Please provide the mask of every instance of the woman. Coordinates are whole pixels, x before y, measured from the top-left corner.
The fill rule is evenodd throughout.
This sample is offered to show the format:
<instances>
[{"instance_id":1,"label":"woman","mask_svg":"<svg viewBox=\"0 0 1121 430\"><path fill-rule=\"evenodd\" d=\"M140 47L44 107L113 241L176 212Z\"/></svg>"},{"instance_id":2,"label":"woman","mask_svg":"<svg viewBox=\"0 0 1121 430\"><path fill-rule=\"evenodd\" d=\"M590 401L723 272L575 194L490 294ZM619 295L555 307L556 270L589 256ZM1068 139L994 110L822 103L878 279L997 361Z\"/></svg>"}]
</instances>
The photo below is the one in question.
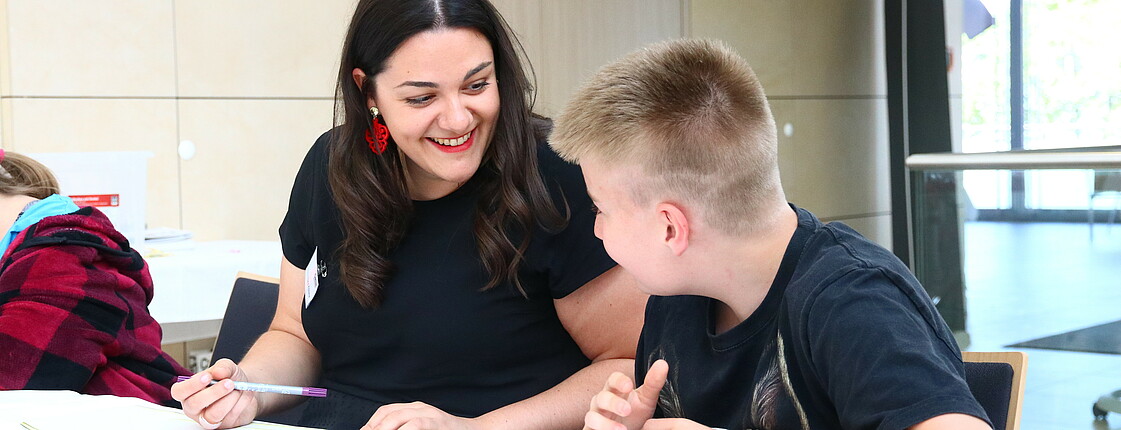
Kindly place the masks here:
<instances>
[{"instance_id":1,"label":"woman","mask_svg":"<svg viewBox=\"0 0 1121 430\"><path fill-rule=\"evenodd\" d=\"M229 379L328 388L327 399L311 401L300 424L332 428L578 428L592 394L611 371L630 372L644 298L628 285L593 234L594 215L578 168L563 162L538 138L546 133L530 119L531 92L510 33L501 17L486 0L360 0L346 38L338 80L340 125L322 136L310 150L296 179L288 213L280 230L284 253L279 310L271 328L236 366L227 360L172 388L187 414L206 428L233 427L292 405L297 399L235 391L226 381L207 388L209 381Z\"/></svg>"},{"instance_id":2,"label":"woman","mask_svg":"<svg viewBox=\"0 0 1121 430\"><path fill-rule=\"evenodd\" d=\"M68 198L60 195L57 181L45 166L25 156L0 150L0 232L0 249L4 250L0 272L0 389L51 389L142 398L153 403L177 405L168 390L176 376L190 373L161 350L162 330L146 309L154 290L146 263L100 211L91 207L79 208Z\"/></svg>"}]
</instances>

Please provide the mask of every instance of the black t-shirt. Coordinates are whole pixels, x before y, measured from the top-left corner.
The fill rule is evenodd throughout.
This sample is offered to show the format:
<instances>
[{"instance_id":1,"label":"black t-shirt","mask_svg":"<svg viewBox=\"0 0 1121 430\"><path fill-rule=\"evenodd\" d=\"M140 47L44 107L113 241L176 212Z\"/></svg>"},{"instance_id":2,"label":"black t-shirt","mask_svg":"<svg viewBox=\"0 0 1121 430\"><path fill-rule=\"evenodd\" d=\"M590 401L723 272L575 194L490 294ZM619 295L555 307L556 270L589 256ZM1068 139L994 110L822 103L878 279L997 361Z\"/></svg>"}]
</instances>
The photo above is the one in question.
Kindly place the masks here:
<instances>
[{"instance_id":1,"label":"black t-shirt","mask_svg":"<svg viewBox=\"0 0 1121 430\"><path fill-rule=\"evenodd\" d=\"M457 416L474 417L543 392L590 363L559 322L553 304L615 265L593 233L594 216L579 167L563 161L542 142L538 143L539 172L563 215L567 203L570 214L567 226L558 233L535 229L519 274L528 299L507 282L481 292L489 277L478 255L472 226L480 186L474 178L450 195L431 201L414 201L415 209L407 235L389 256L397 271L384 288L384 302L375 310L365 310L350 296L338 278L338 261L333 255L343 236L338 209L332 199L326 174L329 142L326 132L311 148L294 182L289 209L280 230L284 255L296 267L307 267L314 252L320 286L302 313L304 329L322 357L321 384L331 392L327 399L310 403L302 423L333 428L359 428L382 404L422 401Z\"/></svg>"},{"instance_id":2,"label":"black t-shirt","mask_svg":"<svg viewBox=\"0 0 1121 430\"><path fill-rule=\"evenodd\" d=\"M709 426L731 429L902 429L945 413L963 413L987 419L966 385L960 353L952 334L917 281L894 255L840 223L823 224L807 211L795 208L799 223L782 260L777 276L758 310L740 324L720 334L714 334L715 299L697 296L652 297L648 303L636 364L636 380L642 381L650 364L658 358L667 358L671 371L656 417L685 417Z\"/></svg>"}]
</instances>

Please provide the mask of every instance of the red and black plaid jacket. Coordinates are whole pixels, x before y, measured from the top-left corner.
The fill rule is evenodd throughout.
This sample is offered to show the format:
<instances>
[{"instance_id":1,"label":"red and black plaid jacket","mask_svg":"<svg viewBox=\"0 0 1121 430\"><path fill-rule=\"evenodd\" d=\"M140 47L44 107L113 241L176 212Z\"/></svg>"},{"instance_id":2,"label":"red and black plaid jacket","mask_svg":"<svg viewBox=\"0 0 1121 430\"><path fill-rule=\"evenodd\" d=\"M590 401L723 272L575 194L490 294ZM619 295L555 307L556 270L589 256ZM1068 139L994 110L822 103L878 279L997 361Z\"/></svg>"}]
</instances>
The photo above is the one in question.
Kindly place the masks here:
<instances>
[{"instance_id":1,"label":"red and black plaid jacket","mask_svg":"<svg viewBox=\"0 0 1121 430\"><path fill-rule=\"evenodd\" d=\"M147 264L101 212L90 206L70 214L47 217L20 233L4 254L0 268L0 389L67 389L89 394L106 394L139 398L156 403L178 406L170 396L169 388L177 375L188 375L188 371L161 350L162 330L146 309L153 296L153 287Z\"/></svg>"}]
</instances>

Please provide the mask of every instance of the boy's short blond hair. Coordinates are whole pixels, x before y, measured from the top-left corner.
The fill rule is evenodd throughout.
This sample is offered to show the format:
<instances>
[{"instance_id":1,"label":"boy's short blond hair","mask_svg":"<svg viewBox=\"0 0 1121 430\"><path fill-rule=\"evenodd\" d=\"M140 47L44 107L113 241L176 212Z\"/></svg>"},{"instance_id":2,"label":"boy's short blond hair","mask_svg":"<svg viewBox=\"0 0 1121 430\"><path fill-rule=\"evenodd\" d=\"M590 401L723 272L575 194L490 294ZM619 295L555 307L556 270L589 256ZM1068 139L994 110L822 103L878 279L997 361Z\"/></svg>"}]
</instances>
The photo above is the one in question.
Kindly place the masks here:
<instances>
[{"instance_id":1,"label":"boy's short blond hair","mask_svg":"<svg viewBox=\"0 0 1121 430\"><path fill-rule=\"evenodd\" d=\"M645 204L654 199L678 201L699 209L706 223L728 234L747 234L769 226L779 206L785 206L777 165L777 132L762 86L746 61L721 41L683 39L653 44L602 68L577 92L557 119L549 141L555 151L569 161L579 163L583 157L592 157L606 165L636 166L646 177L633 182L631 194L637 204Z\"/></svg>"}]
</instances>

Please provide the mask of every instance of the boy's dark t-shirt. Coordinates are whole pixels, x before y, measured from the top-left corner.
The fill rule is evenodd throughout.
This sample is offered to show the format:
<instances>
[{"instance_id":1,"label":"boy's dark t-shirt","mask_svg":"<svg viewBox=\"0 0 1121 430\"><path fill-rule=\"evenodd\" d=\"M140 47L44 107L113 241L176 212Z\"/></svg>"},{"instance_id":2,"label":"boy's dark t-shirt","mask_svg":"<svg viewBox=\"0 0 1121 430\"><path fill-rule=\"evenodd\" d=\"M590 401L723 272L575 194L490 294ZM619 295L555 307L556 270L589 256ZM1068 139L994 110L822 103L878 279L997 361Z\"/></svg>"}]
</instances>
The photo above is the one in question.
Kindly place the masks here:
<instances>
[{"instance_id":1,"label":"boy's dark t-shirt","mask_svg":"<svg viewBox=\"0 0 1121 430\"><path fill-rule=\"evenodd\" d=\"M714 334L715 299L697 296L651 297L636 359L636 380L641 382L652 361L664 357L670 365L670 375L655 417L684 417L712 427L732 429L903 429L945 413L962 413L988 419L966 385L961 355L952 335L922 287L901 262L889 252L840 223L824 224L806 210L795 208L799 224L787 248L774 282L759 309L744 321L724 333Z\"/></svg>"}]
</instances>

